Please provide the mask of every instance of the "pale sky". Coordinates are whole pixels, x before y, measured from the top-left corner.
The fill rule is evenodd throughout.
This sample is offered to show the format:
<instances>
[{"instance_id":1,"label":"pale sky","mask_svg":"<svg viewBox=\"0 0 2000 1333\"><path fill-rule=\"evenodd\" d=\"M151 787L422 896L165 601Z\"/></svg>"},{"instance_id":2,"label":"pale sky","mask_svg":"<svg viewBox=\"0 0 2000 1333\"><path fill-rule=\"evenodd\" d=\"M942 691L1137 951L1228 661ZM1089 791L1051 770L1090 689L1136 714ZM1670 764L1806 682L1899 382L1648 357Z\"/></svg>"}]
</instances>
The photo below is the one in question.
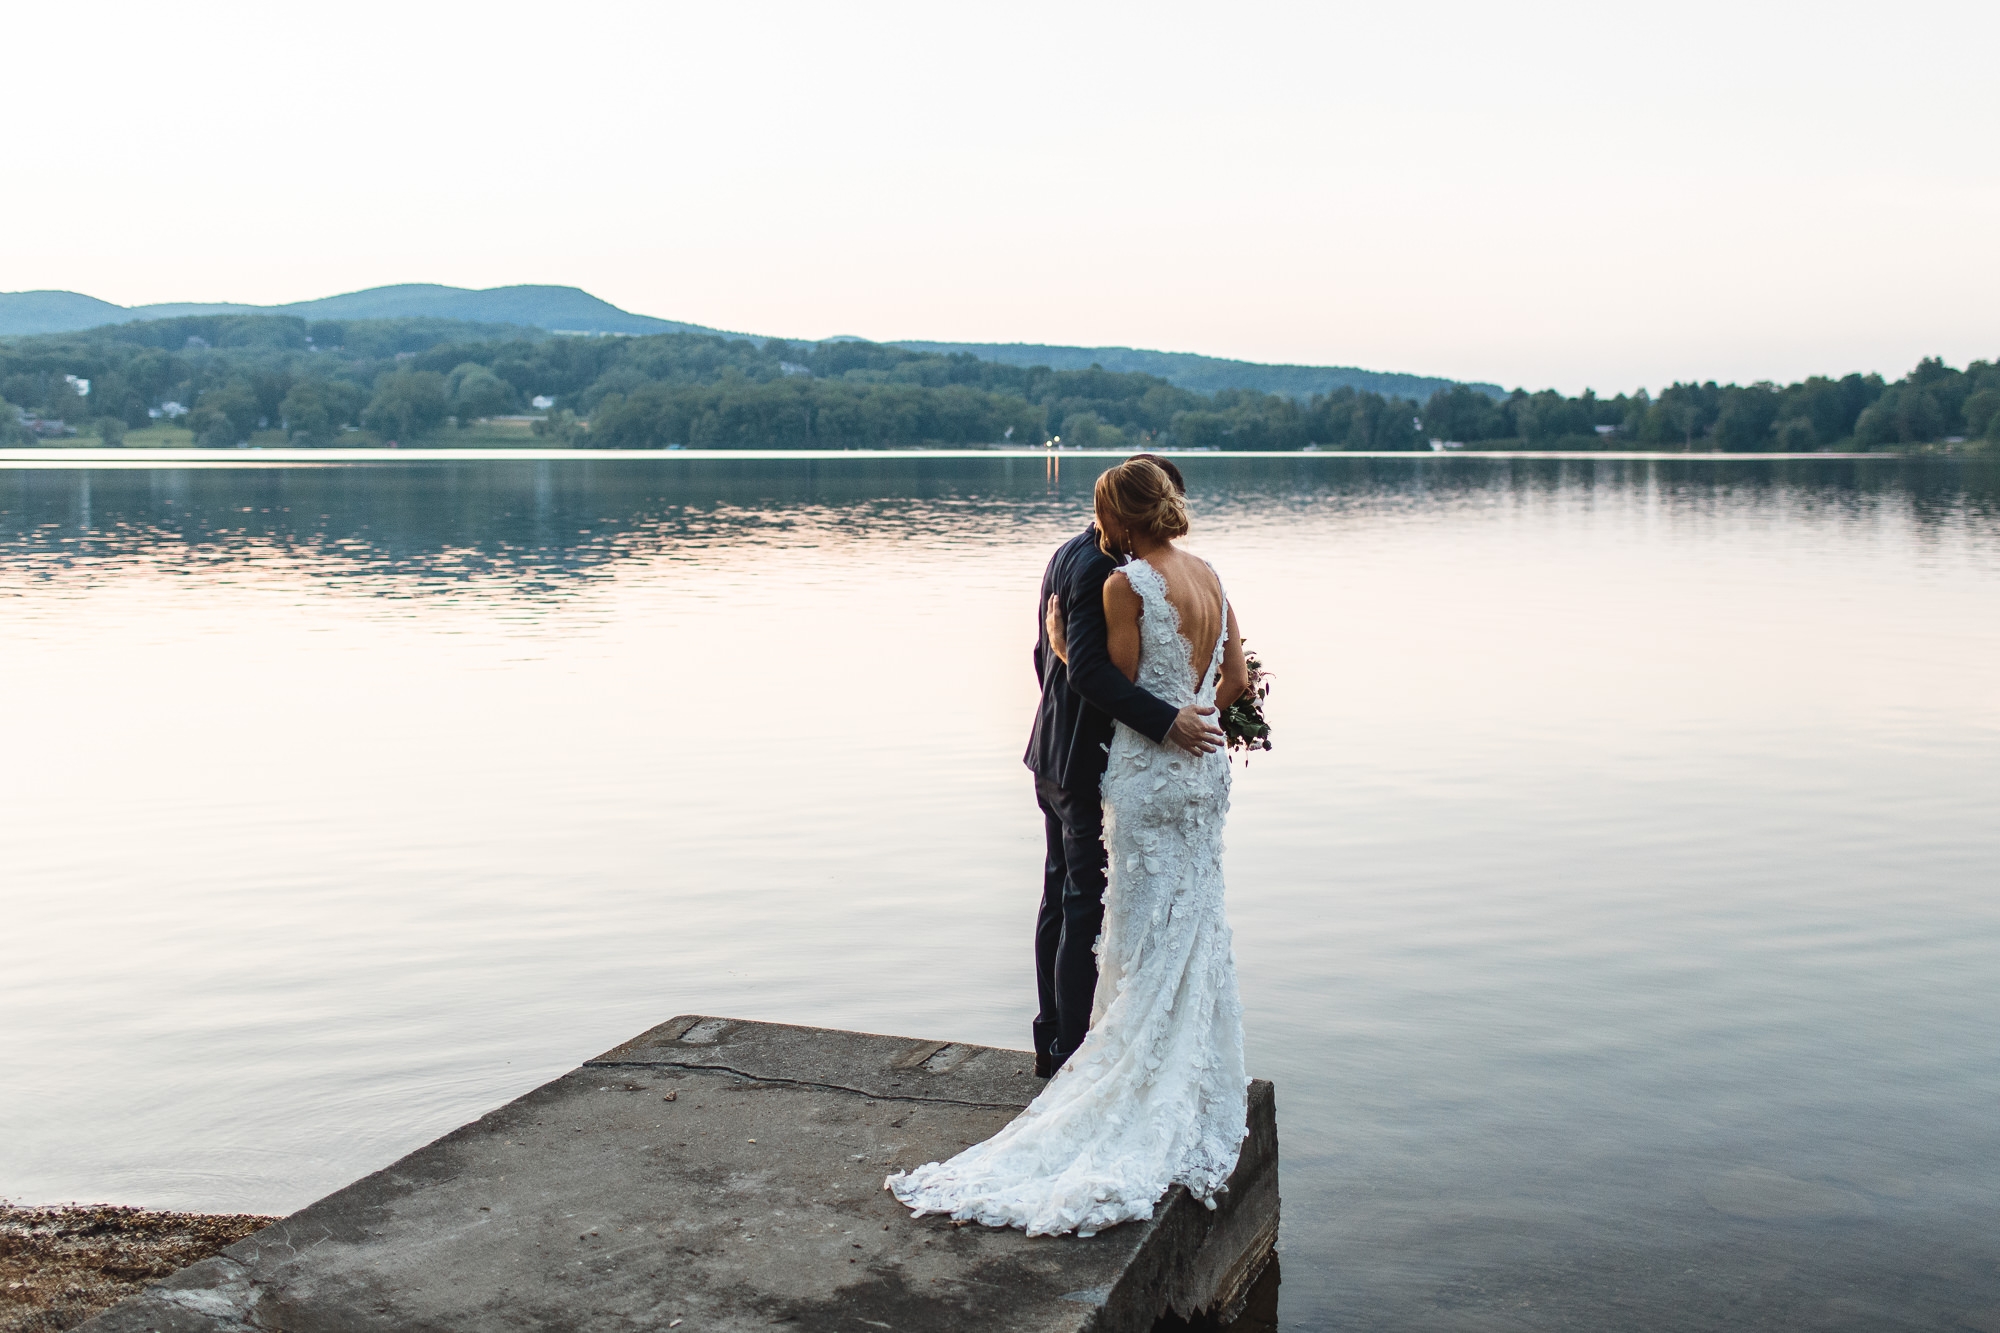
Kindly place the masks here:
<instances>
[{"instance_id":1,"label":"pale sky","mask_svg":"<svg viewBox=\"0 0 2000 1333\"><path fill-rule=\"evenodd\" d=\"M393 282L573 284L638 313L766 334L1132 345L1272 361L1339 364L1604 393L1683 378L1750 380L1862 369L1900 376L1919 356L2000 359L2000 5L1988 0L1476 4L1467 0L1255 5L523 3L278 5L266 1L22 6L11 12L5 96L11 153L0 225L0 291L63 287L118 302L299 300Z\"/></svg>"}]
</instances>

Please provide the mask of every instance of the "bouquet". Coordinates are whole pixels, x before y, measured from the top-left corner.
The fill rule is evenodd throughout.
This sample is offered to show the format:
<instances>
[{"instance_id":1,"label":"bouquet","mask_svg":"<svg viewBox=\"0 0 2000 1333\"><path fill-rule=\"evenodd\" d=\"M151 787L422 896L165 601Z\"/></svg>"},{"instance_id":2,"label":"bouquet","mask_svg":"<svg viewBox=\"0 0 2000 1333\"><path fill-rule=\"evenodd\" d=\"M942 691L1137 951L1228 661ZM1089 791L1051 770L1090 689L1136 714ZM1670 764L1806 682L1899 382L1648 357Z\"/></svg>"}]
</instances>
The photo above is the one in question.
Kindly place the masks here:
<instances>
[{"instance_id":1,"label":"bouquet","mask_svg":"<svg viewBox=\"0 0 2000 1333\"><path fill-rule=\"evenodd\" d=\"M1269 751L1272 747L1270 737L1271 727L1264 715L1264 704L1270 691L1270 674L1247 643L1243 646L1250 683L1241 696L1222 712L1220 723L1227 737L1227 749L1231 751L1241 750L1247 752L1259 750Z\"/></svg>"}]
</instances>

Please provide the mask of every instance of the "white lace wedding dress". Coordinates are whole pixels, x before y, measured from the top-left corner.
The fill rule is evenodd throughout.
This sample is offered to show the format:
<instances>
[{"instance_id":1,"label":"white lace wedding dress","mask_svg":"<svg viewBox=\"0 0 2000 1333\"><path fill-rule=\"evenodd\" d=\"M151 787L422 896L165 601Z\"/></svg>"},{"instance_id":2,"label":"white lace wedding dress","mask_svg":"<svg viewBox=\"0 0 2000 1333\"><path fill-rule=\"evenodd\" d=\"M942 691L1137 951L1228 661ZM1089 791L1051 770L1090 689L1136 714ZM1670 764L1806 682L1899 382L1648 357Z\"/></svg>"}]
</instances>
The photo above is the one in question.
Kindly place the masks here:
<instances>
[{"instance_id":1,"label":"white lace wedding dress","mask_svg":"<svg viewBox=\"0 0 2000 1333\"><path fill-rule=\"evenodd\" d=\"M1230 765L1225 751L1198 757L1154 743L1119 723L1110 750L1103 791L1109 870L1104 929L1096 945L1100 971L1089 1032L1081 1046L1030 1105L998 1134L949 1160L889 1177L884 1185L919 1216L934 1213L1045 1235L1074 1231L1083 1237L1128 1220L1147 1218L1171 1184L1182 1184L1211 1207L1240 1156L1247 1115L1241 1008L1223 899L1222 832L1229 799ZM1136 559L1123 568L1142 601L1139 683L1166 702L1213 704L1227 632L1227 614L1201 681L1191 679L1191 651L1160 573Z\"/></svg>"}]
</instances>

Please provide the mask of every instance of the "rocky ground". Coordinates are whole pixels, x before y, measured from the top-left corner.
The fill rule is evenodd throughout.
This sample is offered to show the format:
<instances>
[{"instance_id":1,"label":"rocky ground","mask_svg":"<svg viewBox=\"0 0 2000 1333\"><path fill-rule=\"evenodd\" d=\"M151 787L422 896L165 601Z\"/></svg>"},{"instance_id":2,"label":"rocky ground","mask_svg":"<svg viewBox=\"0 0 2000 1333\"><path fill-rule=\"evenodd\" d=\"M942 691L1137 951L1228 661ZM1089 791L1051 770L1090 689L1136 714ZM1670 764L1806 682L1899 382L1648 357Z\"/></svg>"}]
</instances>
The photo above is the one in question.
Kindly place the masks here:
<instances>
[{"instance_id":1,"label":"rocky ground","mask_svg":"<svg viewBox=\"0 0 2000 1333\"><path fill-rule=\"evenodd\" d=\"M50 1333L71 1328L152 1282L216 1252L277 1219L259 1216L168 1213L113 1206L20 1207L0 1205L0 1333Z\"/></svg>"}]
</instances>

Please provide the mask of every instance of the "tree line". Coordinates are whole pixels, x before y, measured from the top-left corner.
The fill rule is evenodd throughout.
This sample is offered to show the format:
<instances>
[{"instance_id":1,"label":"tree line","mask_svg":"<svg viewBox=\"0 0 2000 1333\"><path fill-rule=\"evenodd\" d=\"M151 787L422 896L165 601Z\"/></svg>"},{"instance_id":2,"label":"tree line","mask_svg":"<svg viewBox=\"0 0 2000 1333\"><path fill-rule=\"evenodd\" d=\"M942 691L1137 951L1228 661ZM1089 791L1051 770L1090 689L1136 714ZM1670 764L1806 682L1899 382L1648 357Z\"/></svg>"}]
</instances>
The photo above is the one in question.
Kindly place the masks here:
<instances>
[{"instance_id":1,"label":"tree line","mask_svg":"<svg viewBox=\"0 0 2000 1333\"><path fill-rule=\"evenodd\" d=\"M1962 371L1927 357L1903 379L1887 384L1880 375L1815 376L1790 384L1675 383L1653 398L1644 391L1603 400L1588 392L1572 399L1550 391L1532 394L1519 390L1498 402L1461 386L1433 395L1421 414L1433 436L1468 444L1502 442L1536 448L1696 448L1734 452L1805 452L1834 447L1868 448L1928 443L1954 438L2000 442L2000 365L1978 360Z\"/></svg>"},{"instance_id":2,"label":"tree line","mask_svg":"<svg viewBox=\"0 0 2000 1333\"><path fill-rule=\"evenodd\" d=\"M1459 384L1421 401L1349 388L1302 398L1231 387L1201 394L1144 373L1015 365L852 340L800 343L677 333L628 338L555 336L537 330L436 319L311 321L287 316L190 316L66 334L0 340L0 439L58 420L110 439L177 415L202 444L231 445L273 429L295 444L329 444L360 429L399 443L442 439L478 419L532 413L546 441L614 448L844 448L1013 443L1115 448L1426 450L1433 440L1487 448L1785 451L1915 444L1957 437L2000 441L2000 367L1982 360L1961 371L1929 358L1894 384L1875 374L1809 378L1791 385L1688 383L1609 398L1518 390L1501 397Z\"/></svg>"}]
</instances>

